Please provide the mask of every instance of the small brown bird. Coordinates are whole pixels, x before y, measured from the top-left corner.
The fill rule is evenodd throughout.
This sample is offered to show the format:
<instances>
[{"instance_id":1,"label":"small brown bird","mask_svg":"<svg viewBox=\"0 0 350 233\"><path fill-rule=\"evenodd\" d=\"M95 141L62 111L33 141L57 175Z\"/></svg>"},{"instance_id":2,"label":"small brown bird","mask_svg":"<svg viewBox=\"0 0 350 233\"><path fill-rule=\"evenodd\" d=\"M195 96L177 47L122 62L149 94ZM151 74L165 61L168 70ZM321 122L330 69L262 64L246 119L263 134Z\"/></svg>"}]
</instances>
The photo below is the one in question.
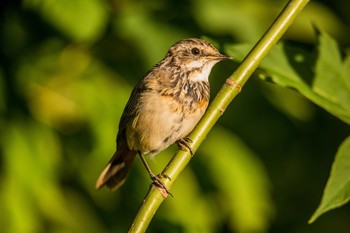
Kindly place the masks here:
<instances>
[{"instance_id":1,"label":"small brown bird","mask_svg":"<svg viewBox=\"0 0 350 233\"><path fill-rule=\"evenodd\" d=\"M153 67L137 84L133 90L122 115L119 125L119 130L117 136L117 149L112 158L97 180L96 188L99 189L105 185L110 189L115 190L119 188L125 181L127 175L135 155L139 154L142 161L150 175L155 185L169 192L161 180L159 176L153 174L144 157L157 154L176 142L182 150L186 147L192 153L193 153L186 136L190 133L203 115L208 105L210 90L208 79L211 70L214 65L221 60L230 59L230 57L220 54L218 50L209 43L203 40L194 38L190 38L175 43L169 50L165 58Z\"/></svg>"}]
</instances>

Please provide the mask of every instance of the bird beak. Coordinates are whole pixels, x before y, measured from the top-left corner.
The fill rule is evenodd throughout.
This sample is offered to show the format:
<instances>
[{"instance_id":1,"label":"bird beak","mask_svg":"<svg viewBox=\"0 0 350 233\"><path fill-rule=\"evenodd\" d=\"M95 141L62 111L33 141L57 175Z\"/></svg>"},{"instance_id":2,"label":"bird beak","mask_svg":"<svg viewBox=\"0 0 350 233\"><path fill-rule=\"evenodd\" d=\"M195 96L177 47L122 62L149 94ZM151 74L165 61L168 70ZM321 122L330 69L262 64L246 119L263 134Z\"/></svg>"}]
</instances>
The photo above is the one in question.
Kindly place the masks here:
<instances>
[{"instance_id":1,"label":"bird beak","mask_svg":"<svg viewBox=\"0 0 350 233\"><path fill-rule=\"evenodd\" d=\"M209 56L210 59L215 60L229 60L233 58L231 56L227 56L222 54L220 54L213 56Z\"/></svg>"},{"instance_id":2,"label":"bird beak","mask_svg":"<svg viewBox=\"0 0 350 233\"><path fill-rule=\"evenodd\" d=\"M217 57L221 60L229 60L234 59L230 56L228 56L221 54Z\"/></svg>"}]
</instances>

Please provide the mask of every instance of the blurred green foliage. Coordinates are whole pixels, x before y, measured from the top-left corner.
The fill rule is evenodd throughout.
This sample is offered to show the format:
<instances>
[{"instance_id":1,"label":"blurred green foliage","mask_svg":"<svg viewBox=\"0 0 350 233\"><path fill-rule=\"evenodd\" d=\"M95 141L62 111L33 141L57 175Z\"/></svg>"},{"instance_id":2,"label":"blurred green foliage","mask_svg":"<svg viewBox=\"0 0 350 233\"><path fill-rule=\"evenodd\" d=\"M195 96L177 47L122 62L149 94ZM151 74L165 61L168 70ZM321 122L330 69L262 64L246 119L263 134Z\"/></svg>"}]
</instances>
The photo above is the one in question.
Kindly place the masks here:
<instances>
[{"instance_id":1,"label":"blurred green foliage","mask_svg":"<svg viewBox=\"0 0 350 233\"><path fill-rule=\"evenodd\" d=\"M254 43L272 22L286 2L266 0L237 1L233 0L152 1L140 0L82 1L25 0L3 2L0 12L0 154L0 179L2 188L0 194L0 232L126 232L149 186L150 181L140 161L136 160L128 180L120 190L112 192L94 190L94 182L114 151L114 142L119 118L133 86L152 65L164 57L168 48L176 41L183 38L205 36L220 45L244 43ZM224 115L172 189L175 198L168 198L151 223L149 232L298 232L348 232L350 209L346 206L323 216L310 226L307 222L320 201L337 148L349 133L350 127L296 92L253 77ZM314 51L316 38L312 24L334 37L346 51L350 45L349 32L350 19L347 10L350 3L345 0L332 1L311 1L285 37L297 51ZM226 62L216 66L211 76L212 92L213 96L237 64ZM156 171L161 171L175 150L175 145L150 162ZM344 54L332 54L332 48L325 56L338 61ZM315 66L310 63L310 69L323 70L325 65ZM277 58L274 68L283 66Z\"/></svg>"}]
</instances>

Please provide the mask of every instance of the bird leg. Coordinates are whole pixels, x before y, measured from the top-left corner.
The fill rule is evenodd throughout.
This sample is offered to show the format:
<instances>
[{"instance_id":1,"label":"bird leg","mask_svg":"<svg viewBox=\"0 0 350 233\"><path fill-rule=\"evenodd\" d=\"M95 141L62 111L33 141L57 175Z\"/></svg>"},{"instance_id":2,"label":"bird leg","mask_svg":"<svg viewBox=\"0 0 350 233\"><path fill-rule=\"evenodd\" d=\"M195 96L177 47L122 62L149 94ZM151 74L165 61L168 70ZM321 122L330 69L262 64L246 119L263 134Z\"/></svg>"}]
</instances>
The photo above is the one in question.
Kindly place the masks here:
<instances>
[{"instance_id":1,"label":"bird leg","mask_svg":"<svg viewBox=\"0 0 350 233\"><path fill-rule=\"evenodd\" d=\"M190 153L192 156L193 158L194 152L190 144L191 142L192 144L192 140L190 138L186 137L184 138L182 138L177 141L177 144L181 150L185 150L187 149Z\"/></svg>"},{"instance_id":2,"label":"bird leg","mask_svg":"<svg viewBox=\"0 0 350 233\"><path fill-rule=\"evenodd\" d=\"M169 190L160 178L162 178L162 177L170 179L171 178L167 175L162 173L163 174L154 175L154 174L151 169L147 162L142 153L139 153L141 160L146 169L149 174L151 179L152 179L152 184L156 186L160 191L163 197L165 197L168 195L174 196L170 193L170 191Z\"/></svg>"}]
</instances>

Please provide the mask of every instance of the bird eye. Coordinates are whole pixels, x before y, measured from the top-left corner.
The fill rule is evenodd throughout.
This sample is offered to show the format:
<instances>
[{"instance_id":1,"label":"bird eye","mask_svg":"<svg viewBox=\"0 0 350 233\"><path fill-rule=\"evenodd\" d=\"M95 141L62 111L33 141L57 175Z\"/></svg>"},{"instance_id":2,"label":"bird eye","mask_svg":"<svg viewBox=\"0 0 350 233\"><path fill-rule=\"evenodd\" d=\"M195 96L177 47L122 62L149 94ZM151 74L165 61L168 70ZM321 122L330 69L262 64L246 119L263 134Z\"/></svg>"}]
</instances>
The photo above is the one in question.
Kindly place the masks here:
<instances>
[{"instance_id":1,"label":"bird eye","mask_svg":"<svg viewBox=\"0 0 350 233\"><path fill-rule=\"evenodd\" d=\"M197 48L193 48L191 51L192 54L195 55L199 55L200 54L200 50Z\"/></svg>"}]
</instances>

